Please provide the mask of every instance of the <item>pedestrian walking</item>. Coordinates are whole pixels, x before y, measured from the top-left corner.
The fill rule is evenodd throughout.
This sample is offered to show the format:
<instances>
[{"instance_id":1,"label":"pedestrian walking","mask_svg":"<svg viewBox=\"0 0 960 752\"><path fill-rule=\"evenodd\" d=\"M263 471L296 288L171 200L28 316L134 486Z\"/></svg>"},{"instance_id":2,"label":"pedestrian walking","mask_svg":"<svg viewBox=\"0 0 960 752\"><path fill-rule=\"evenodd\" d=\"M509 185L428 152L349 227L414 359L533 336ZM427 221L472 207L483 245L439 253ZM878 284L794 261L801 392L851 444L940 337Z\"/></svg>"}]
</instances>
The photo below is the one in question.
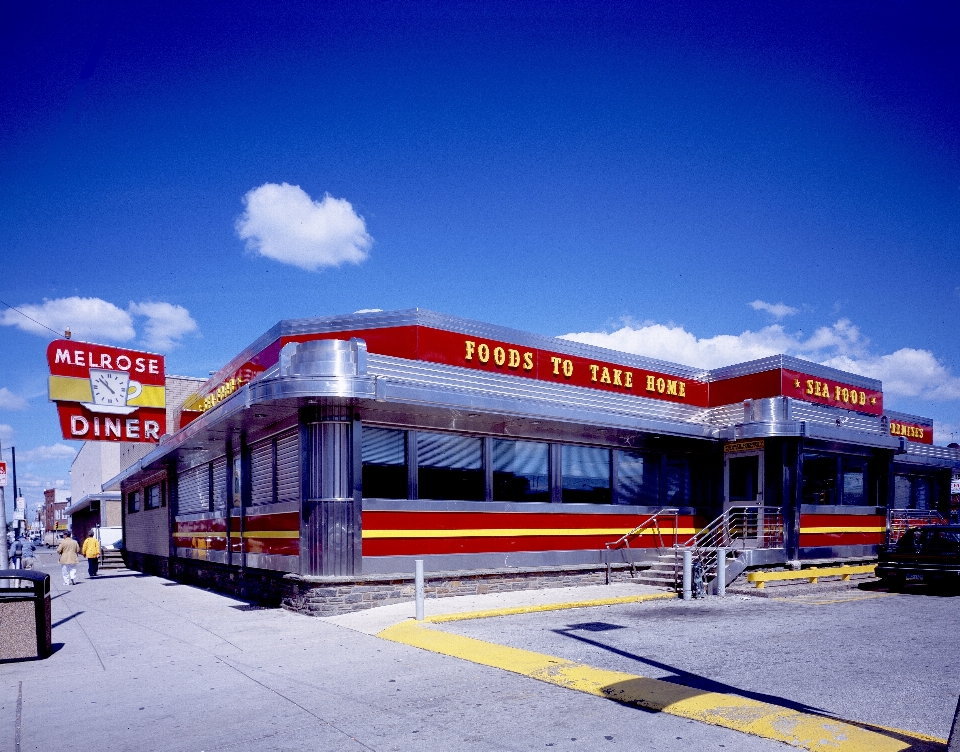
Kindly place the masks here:
<instances>
[{"instance_id":1,"label":"pedestrian walking","mask_svg":"<svg viewBox=\"0 0 960 752\"><path fill-rule=\"evenodd\" d=\"M10 567L13 569L18 569L22 568L23 544L21 540L17 538L14 542L10 550Z\"/></svg>"},{"instance_id":2,"label":"pedestrian walking","mask_svg":"<svg viewBox=\"0 0 960 752\"><path fill-rule=\"evenodd\" d=\"M60 557L59 561L61 565L62 576L64 585L72 585L76 583L76 572L78 561L78 556L79 546L72 536L69 530L64 532L64 536L60 542L56 550Z\"/></svg>"},{"instance_id":3,"label":"pedestrian walking","mask_svg":"<svg viewBox=\"0 0 960 752\"><path fill-rule=\"evenodd\" d=\"M91 578L97 576L99 565L99 558L101 551L99 542L95 535L95 531L91 529L87 537L84 541L81 552L84 557L86 557L88 565L88 574Z\"/></svg>"}]
</instances>

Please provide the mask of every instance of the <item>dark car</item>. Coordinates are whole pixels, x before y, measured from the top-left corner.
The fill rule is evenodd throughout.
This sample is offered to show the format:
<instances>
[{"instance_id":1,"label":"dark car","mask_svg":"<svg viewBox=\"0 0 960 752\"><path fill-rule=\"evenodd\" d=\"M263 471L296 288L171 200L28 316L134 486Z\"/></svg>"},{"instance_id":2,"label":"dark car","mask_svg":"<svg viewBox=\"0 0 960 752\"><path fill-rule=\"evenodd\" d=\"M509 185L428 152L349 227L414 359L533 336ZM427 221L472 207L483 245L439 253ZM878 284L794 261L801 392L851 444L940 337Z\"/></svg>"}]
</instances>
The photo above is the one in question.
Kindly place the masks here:
<instances>
[{"instance_id":1,"label":"dark car","mask_svg":"<svg viewBox=\"0 0 960 752\"><path fill-rule=\"evenodd\" d=\"M895 546L881 546L878 553L879 560L875 574L888 586L896 587L912 581L943 584L955 587L960 586L960 525L931 525L923 527L907 529Z\"/></svg>"}]
</instances>

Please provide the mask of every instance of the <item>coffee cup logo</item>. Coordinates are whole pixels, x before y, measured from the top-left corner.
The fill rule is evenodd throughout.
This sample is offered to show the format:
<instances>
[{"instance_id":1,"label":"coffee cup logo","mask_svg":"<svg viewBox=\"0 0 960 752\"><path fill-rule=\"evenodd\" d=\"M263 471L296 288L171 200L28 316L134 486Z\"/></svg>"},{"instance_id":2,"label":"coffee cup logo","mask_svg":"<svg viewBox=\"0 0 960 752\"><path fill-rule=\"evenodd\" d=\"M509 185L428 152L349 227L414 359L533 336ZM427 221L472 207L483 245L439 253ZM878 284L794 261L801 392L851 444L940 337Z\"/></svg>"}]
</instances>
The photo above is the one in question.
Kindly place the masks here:
<instances>
[{"instance_id":1,"label":"coffee cup logo","mask_svg":"<svg viewBox=\"0 0 960 752\"><path fill-rule=\"evenodd\" d=\"M129 372L94 368L89 368L92 403L81 403L93 413L120 414L129 414L138 408L128 404L130 400L134 399L142 393L142 383L131 379Z\"/></svg>"}]
</instances>

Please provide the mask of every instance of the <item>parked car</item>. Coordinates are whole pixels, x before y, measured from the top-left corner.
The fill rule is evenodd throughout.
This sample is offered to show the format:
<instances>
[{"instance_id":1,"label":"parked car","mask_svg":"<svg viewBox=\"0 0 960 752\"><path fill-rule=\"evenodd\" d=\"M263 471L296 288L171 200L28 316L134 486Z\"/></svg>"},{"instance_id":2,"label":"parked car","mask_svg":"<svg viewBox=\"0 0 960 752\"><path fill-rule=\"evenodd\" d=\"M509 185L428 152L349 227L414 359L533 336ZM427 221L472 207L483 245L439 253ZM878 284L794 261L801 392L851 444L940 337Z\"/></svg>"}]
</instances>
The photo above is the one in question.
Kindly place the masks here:
<instances>
[{"instance_id":1,"label":"parked car","mask_svg":"<svg viewBox=\"0 0 960 752\"><path fill-rule=\"evenodd\" d=\"M895 588L913 581L943 584L960 588L960 525L930 525L917 528L910 528L904 533L895 546L879 548L876 574L886 585Z\"/></svg>"}]
</instances>

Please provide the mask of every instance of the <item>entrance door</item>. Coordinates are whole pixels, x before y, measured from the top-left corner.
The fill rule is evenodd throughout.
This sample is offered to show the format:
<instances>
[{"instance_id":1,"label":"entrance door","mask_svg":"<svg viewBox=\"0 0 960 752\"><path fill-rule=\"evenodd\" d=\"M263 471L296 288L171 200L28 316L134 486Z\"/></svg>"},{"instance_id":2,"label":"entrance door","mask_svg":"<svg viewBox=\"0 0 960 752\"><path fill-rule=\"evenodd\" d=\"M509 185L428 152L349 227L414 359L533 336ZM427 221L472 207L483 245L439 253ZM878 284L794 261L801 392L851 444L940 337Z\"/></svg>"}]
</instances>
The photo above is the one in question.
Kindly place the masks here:
<instances>
[{"instance_id":1,"label":"entrance door","mask_svg":"<svg viewBox=\"0 0 960 752\"><path fill-rule=\"evenodd\" d=\"M745 547L763 547L764 535L763 491L764 485L764 453L762 449L726 452L724 467L724 511L740 506L760 507L745 512L730 515L728 521L730 538L742 540Z\"/></svg>"},{"instance_id":2,"label":"entrance door","mask_svg":"<svg viewBox=\"0 0 960 752\"><path fill-rule=\"evenodd\" d=\"M763 476L763 450L740 452L725 453L724 479L724 511L733 506L762 506L764 481Z\"/></svg>"}]
</instances>

